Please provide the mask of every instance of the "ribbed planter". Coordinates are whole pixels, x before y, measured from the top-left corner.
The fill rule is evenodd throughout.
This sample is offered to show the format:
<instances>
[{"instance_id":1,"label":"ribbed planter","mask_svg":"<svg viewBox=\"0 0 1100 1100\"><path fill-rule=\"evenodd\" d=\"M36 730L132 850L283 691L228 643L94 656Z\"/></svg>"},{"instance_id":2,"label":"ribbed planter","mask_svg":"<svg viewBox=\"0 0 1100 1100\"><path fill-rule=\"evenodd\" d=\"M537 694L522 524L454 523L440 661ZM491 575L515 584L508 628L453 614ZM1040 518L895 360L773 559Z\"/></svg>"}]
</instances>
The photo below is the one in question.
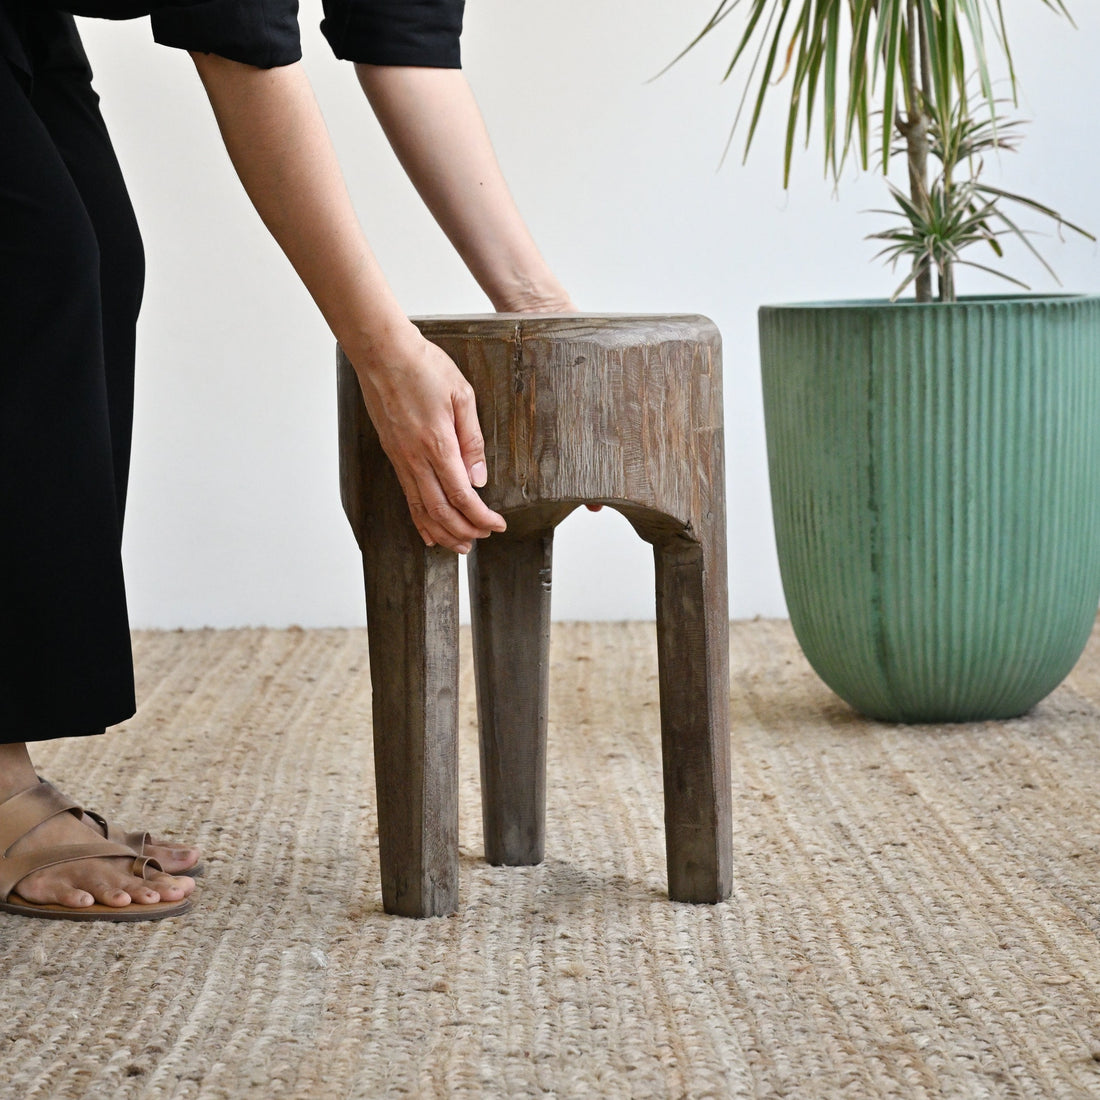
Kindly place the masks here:
<instances>
[{"instance_id":1,"label":"ribbed planter","mask_svg":"<svg viewBox=\"0 0 1100 1100\"><path fill-rule=\"evenodd\" d=\"M837 694L866 716L901 722L938 722L1004 718L1022 714L1055 688L1074 666L1088 640L1100 599L1100 297L996 298L930 305L863 302L764 307L760 312L763 385L775 528L783 583L794 630L811 665Z\"/></svg>"}]
</instances>

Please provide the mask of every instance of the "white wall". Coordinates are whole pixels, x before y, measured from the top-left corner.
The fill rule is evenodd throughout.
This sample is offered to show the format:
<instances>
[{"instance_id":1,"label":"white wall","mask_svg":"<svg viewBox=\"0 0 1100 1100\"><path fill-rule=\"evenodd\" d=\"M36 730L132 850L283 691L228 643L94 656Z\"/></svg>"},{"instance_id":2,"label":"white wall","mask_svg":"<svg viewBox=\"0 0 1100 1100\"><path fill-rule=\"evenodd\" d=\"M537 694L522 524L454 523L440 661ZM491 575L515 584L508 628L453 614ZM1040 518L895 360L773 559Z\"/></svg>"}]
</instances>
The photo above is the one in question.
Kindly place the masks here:
<instances>
[{"instance_id":1,"label":"white wall","mask_svg":"<svg viewBox=\"0 0 1100 1100\"><path fill-rule=\"evenodd\" d=\"M514 191L544 250L579 303L593 311L699 311L717 321L725 341L731 611L737 617L785 613L771 533L755 332L755 309L761 302L888 295L894 284L863 238L877 223L862 211L886 204L879 182L850 173L837 195L823 178L816 153L799 160L790 194L780 188L778 139L764 138L743 168L738 151L718 170L737 89L718 84L729 39L708 44L658 80L649 82L710 14L715 0L469 0L464 59ZM145 232L149 274L141 334L135 461L125 549L134 626L333 625L363 622L358 555L340 509L337 492L332 340L236 183L189 59L152 44L146 24L82 23L101 95ZM405 307L412 313L482 312L486 303L404 180L361 97L350 66L334 62L316 28L320 4L303 0L305 60L328 119L364 225ZM1034 3L1011 5L1024 112L1035 119L1022 155L1006 159L1004 180L1100 230L1100 156L1090 117L1100 97L1100 9L1074 4L1078 32ZM619 516L581 512L561 526L556 546L555 615L559 618L648 618L652 616L652 558ZM1067 288L1100 292L1097 247L1073 240L1046 249ZM1040 290L1054 285L1026 259L1018 269ZM963 291L997 287L975 279Z\"/></svg>"}]
</instances>

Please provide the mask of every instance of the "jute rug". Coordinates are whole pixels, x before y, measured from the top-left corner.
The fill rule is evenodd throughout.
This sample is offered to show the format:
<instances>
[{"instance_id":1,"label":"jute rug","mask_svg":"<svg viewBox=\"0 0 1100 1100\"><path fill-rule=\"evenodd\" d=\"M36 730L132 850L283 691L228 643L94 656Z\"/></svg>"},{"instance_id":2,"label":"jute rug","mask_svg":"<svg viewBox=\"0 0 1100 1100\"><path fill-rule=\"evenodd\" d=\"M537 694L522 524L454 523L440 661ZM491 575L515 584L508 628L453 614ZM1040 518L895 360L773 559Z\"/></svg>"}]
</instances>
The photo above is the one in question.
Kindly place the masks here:
<instances>
[{"instance_id":1,"label":"jute rug","mask_svg":"<svg viewBox=\"0 0 1100 1100\"><path fill-rule=\"evenodd\" d=\"M1066 685L1025 719L1001 724L912 729L870 723L851 714L809 672L785 623L736 623L731 630L736 884L732 901L715 907L674 906L665 898L654 631L650 623L555 626L547 863L534 869L494 869L482 864L473 699L468 652L463 666L462 909L457 917L418 922L382 914L378 889L365 633L358 631L252 631L137 634L136 639L141 715L97 744L62 742L43 747L38 763L57 784L118 817L195 838L208 849L200 900L190 917L158 924L81 926L0 916L0 1096L48 1100L82 1097L672 1097L1100 1097L1100 636Z\"/></svg>"}]
</instances>

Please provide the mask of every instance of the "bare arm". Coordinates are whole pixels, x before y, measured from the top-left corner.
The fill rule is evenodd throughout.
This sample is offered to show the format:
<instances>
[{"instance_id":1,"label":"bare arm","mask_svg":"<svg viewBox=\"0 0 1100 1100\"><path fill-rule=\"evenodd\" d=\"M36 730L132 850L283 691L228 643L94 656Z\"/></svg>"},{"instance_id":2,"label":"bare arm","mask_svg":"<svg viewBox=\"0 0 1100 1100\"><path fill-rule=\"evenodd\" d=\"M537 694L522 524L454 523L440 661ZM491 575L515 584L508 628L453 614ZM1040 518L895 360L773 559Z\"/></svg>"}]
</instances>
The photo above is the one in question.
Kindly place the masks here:
<instances>
[{"instance_id":1,"label":"bare arm","mask_svg":"<svg viewBox=\"0 0 1100 1100\"><path fill-rule=\"evenodd\" d=\"M459 69L356 65L359 80L398 158L429 209L497 310L566 312L574 309L567 293L546 264L517 209L498 164L479 109L467 81Z\"/></svg>"},{"instance_id":2,"label":"bare arm","mask_svg":"<svg viewBox=\"0 0 1100 1100\"><path fill-rule=\"evenodd\" d=\"M484 451L471 388L448 357L422 337L401 311L361 231L307 77L299 64L263 70L207 54L192 54L234 166L260 216L297 271L357 371L369 413L406 493L413 519L425 542L465 552L475 539L505 528L503 518L486 507L471 486L485 483Z\"/></svg>"}]
</instances>

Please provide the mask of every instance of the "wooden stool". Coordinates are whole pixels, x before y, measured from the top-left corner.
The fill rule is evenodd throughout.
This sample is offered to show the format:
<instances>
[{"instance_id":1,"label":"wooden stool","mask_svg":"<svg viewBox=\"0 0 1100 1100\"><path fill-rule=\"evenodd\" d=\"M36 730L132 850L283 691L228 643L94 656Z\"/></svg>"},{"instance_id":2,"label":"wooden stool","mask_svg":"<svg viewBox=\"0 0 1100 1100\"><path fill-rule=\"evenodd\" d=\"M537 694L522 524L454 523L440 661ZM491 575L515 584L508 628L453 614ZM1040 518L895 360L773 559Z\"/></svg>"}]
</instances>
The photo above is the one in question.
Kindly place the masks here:
<instances>
[{"instance_id":1,"label":"wooden stool","mask_svg":"<svg viewBox=\"0 0 1100 1100\"><path fill-rule=\"evenodd\" d=\"M490 315L418 319L422 333L450 355L475 389L489 472L482 499L506 518L509 530L478 542L468 558L475 652L486 858L493 864L530 865L543 859L552 541L554 526L582 503L601 503L619 511L654 549L668 884L673 901L717 902L731 892L731 790L728 717L728 638L720 337L713 323L699 316ZM369 637L382 887L385 911L414 917L454 913L458 894L458 801L457 797L458 591L457 554L424 546L409 517L402 490L365 411L356 375L343 354L338 354L341 496L363 556Z\"/></svg>"}]
</instances>

